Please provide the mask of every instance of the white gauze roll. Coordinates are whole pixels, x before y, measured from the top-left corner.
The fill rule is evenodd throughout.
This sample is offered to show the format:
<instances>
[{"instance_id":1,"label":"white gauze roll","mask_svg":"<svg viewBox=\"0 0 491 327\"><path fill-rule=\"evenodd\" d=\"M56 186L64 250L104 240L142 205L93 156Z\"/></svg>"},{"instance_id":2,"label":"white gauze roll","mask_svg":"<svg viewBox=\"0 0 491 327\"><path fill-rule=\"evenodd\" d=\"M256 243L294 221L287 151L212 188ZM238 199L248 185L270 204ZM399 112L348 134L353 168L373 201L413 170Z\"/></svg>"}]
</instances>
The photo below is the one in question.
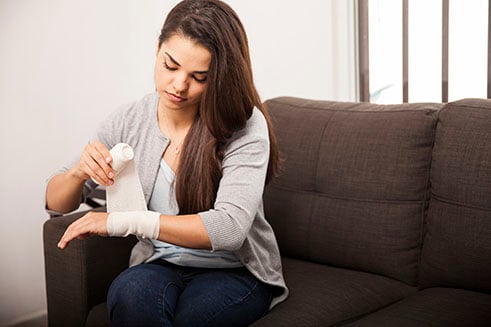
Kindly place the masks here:
<instances>
[{"instance_id":1,"label":"white gauze roll","mask_svg":"<svg viewBox=\"0 0 491 327\"><path fill-rule=\"evenodd\" d=\"M160 221L160 214L155 212L147 211L146 203L140 180L137 172L134 160L134 152L130 145L123 143L119 143L110 150L112 161L111 166L115 174L114 183L106 188L106 195L107 211L110 212L107 223L108 234L111 236L126 236L130 234L156 239L158 237Z\"/></svg>"},{"instance_id":2,"label":"white gauze roll","mask_svg":"<svg viewBox=\"0 0 491 327\"><path fill-rule=\"evenodd\" d=\"M114 183L106 188L107 206L107 211L110 212L132 211L147 210L146 202L136 168L134 161L134 151L130 145L123 143L118 143L110 151L112 159L111 166L115 173Z\"/></svg>"}]
</instances>

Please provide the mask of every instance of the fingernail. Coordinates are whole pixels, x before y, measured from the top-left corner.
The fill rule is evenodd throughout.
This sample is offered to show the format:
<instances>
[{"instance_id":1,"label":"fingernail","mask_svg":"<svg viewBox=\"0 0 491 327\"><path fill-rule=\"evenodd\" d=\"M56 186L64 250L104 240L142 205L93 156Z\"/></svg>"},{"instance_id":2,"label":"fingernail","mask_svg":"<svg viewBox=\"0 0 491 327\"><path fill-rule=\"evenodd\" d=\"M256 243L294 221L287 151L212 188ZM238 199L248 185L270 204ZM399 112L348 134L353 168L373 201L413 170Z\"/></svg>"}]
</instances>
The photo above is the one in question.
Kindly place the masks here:
<instances>
[{"instance_id":1,"label":"fingernail","mask_svg":"<svg viewBox=\"0 0 491 327\"><path fill-rule=\"evenodd\" d=\"M109 178L113 178L114 176L113 172L109 172L108 176Z\"/></svg>"},{"instance_id":2,"label":"fingernail","mask_svg":"<svg viewBox=\"0 0 491 327\"><path fill-rule=\"evenodd\" d=\"M105 159L107 163L110 163L111 161L111 157L106 157L106 159Z\"/></svg>"}]
</instances>

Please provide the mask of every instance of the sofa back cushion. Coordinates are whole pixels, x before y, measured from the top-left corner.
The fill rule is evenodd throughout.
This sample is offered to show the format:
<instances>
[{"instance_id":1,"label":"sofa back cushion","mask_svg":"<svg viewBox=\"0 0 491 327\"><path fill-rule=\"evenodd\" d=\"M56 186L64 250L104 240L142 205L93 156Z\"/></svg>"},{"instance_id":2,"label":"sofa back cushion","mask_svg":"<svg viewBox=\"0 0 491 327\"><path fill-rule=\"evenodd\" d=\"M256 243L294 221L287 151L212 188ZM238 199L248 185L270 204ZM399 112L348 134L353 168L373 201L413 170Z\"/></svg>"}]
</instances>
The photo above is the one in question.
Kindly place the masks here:
<instances>
[{"instance_id":1,"label":"sofa back cushion","mask_svg":"<svg viewBox=\"0 0 491 327\"><path fill-rule=\"evenodd\" d=\"M431 175L431 198L426 225L427 230L423 246L421 265L421 287L446 286L491 291L491 100L464 99L447 105L441 111L437 125Z\"/></svg>"},{"instance_id":2,"label":"sofa back cushion","mask_svg":"<svg viewBox=\"0 0 491 327\"><path fill-rule=\"evenodd\" d=\"M266 104L270 113L284 160L282 173L267 187L264 195L266 216L274 228L283 255L343 267L376 273L391 277L412 285L416 285L422 235L422 224L429 192L429 176L431 156L437 113L440 106L436 104L382 105L359 103L316 101L282 97L269 100Z\"/></svg>"}]
</instances>

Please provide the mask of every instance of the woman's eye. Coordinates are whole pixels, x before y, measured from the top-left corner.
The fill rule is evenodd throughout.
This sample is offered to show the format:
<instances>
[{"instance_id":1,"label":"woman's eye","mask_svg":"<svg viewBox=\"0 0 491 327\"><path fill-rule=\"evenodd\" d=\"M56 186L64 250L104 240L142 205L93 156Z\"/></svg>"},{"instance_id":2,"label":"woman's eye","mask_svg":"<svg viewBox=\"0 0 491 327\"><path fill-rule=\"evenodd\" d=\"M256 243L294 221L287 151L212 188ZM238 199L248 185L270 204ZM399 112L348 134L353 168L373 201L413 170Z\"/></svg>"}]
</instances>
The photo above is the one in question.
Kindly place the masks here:
<instances>
[{"instance_id":1,"label":"woman's eye","mask_svg":"<svg viewBox=\"0 0 491 327\"><path fill-rule=\"evenodd\" d=\"M175 71L179 68L175 67L169 66L166 61L163 61L163 65L166 70L173 71ZM201 78L194 75L193 74L192 78L199 83L205 83L207 78L205 77L201 77Z\"/></svg>"},{"instance_id":2,"label":"woman's eye","mask_svg":"<svg viewBox=\"0 0 491 327\"><path fill-rule=\"evenodd\" d=\"M165 60L163 63L164 68L170 71L174 71L178 69L174 67L170 67Z\"/></svg>"},{"instance_id":3,"label":"woman's eye","mask_svg":"<svg viewBox=\"0 0 491 327\"><path fill-rule=\"evenodd\" d=\"M195 76L192 77L199 83L205 83L206 81L206 77L202 78L199 78Z\"/></svg>"}]
</instances>

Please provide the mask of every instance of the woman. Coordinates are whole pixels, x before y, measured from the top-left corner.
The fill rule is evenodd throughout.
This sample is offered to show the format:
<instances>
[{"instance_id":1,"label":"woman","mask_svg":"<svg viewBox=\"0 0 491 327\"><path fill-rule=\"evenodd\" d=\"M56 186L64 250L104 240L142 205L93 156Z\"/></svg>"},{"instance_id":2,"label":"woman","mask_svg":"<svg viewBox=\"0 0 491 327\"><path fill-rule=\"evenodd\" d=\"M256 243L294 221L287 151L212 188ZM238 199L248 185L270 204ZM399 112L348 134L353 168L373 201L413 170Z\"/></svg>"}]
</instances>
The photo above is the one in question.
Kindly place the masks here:
<instances>
[{"instance_id":1,"label":"woman","mask_svg":"<svg viewBox=\"0 0 491 327\"><path fill-rule=\"evenodd\" d=\"M88 213L68 227L57 246L64 249L72 239L92 234L107 236L121 236L138 231L139 241L131 253L130 267L113 281L108 294L108 309L113 326L151 326L248 325L262 316L272 307L286 298L288 292L282 274L280 257L274 234L263 213L262 196L265 183L274 175L278 164L278 151L267 113L254 86L246 34L237 14L226 4L218 0L185 0L174 7L167 17L159 37L154 75L156 92L118 110L103 123L98 132L98 140L87 144L78 162L50 179L46 192L47 209L63 213L76 209L83 197L96 186L91 179L105 186L112 185L115 177L111 165L112 159L108 149L121 142L130 144L135 150L135 159L149 211L135 212Z\"/></svg>"}]
</instances>

